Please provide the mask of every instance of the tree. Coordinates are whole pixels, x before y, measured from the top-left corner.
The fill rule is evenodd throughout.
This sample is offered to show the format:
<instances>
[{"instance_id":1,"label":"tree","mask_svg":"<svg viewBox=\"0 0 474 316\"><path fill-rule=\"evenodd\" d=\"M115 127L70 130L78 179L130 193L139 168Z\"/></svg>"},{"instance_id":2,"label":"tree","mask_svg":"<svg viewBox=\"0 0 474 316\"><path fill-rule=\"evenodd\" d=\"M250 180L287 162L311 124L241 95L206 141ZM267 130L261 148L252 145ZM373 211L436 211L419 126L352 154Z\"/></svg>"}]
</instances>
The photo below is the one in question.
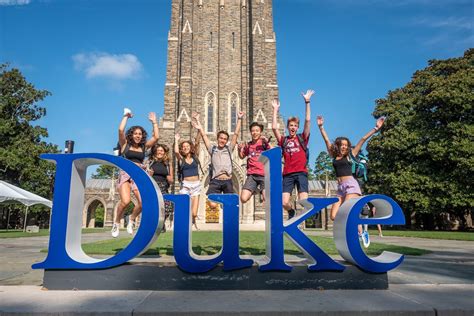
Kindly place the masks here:
<instances>
[{"instance_id":1,"label":"tree","mask_svg":"<svg viewBox=\"0 0 474 316\"><path fill-rule=\"evenodd\" d=\"M96 171L92 176L93 179L110 179L114 178L117 179L118 177L118 168L108 165L100 165L96 170Z\"/></svg>"},{"instance_id":2,"label":"tree","mask_svg":"<svg viewBox=\"0 0 474 316\"><path fill-rule=\"evenodd\" d=\"M46 115L46 110L37 104L50 94L47 90L38 90L26 80L18 69L9 69L8 64L0 64L0 179L6 181L47 198L51 198L52 179L54 174L55 167L53 163L40 159L40 155L44 153L59 153L58 147L42 140L48 136L47 129L31 123ZM35 209L41 210L43 208L32 208L33 213Z\"/></svg>"},{"instance_id":3,"label":"tree","mask_svg":"<svg viewBox=\"0 0 474 316\"><path fill-rule=\"evenodd\" d=\"M336 178L333 166L332 165L332 159L327 152L323 151L321 152L320 152L315 162L314 175L320 180L326 180L326 175L328 176L328 180L335 180Z\"/></svg>"},{"instance_id":4,"label":"tree","mask_svg":"<svg viewBox=\"0 0 474 316\"><path fill-rule=\"evenodd\" d=\"M444 60L431 60L428 67L415 73L409 83L402 88L389 92L386 98L377 100L374 117L387 116L386 122L380 133L369 142L368 149L370 156L370 175L367 189L371 192L384 193L393 197L403 207L409 224L410 215L414 213L430 218L438 219L437 228L443 228L442 213L455 217L465 226L465 215L473 209L474 193L472 186L474 175L474 49L468 49L463 57ZM435 228L425 220L424 228Z\"/></svg>"}]
</instances>

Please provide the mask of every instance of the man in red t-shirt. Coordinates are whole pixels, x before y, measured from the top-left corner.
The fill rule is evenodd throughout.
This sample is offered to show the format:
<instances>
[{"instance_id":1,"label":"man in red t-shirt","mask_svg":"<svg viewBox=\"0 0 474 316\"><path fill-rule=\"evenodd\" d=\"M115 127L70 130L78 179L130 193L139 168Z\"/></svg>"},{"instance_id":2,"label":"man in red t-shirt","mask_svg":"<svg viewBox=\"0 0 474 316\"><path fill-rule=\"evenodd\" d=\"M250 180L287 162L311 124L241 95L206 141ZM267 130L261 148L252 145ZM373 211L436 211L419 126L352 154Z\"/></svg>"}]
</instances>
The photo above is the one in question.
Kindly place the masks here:
<instances>
[{"instance_id":1,"label":"man in red t-shirt","mask_svg":"<svg viewBox=\"0 0 474 316\"><path fill-rule=\"evenodd\" d=\"M298 200L308 199L308 181L307 158L308 144L310 133L310 100L315 91L309 89L306 93L302 93L306 107L306 113L303 133L297 134L299 127L299 118L295 117L290 117L287 122L288 136L282 136L278 130L277 119L280 104L278 100L272 101L273 111L273 116L272 129L280 147L282 147L284 160L283 177L283 208L288 211L288 215L289 219L295 216L295 211L291 205L290 200L292 192L296 186L298 193Z\"/></svg>"},{"instance_id":2,"label":"man in red t-shirt","mask_svg":"<svg viewBox=\"0 0 474 316\"><path fill-rule=\"evenodd\" d=\"M264 165L260 162L258 160L262 152L271 148L267 139L262 134L264 126L257 122L253 122L250 126L250 130L252 138L251 142L239 144L239 156L242 160L247 156L247 178L242 190L241 193L240 199L242 203L246 203L250 199L252 195L259 191L263 193L263 199L265 199L264 190Z\"/></svg>"}]
</instances>

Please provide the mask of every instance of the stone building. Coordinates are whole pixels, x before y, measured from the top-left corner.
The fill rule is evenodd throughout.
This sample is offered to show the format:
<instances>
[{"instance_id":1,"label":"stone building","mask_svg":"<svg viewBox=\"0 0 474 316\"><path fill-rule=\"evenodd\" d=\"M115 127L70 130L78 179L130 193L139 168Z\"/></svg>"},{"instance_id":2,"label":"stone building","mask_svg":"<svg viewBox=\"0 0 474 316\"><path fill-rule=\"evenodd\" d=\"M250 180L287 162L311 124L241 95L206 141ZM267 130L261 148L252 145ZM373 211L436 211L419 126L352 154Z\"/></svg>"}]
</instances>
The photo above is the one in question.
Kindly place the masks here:
<instances>
[{"instance_id":1,"label":"stone building","mask_svg":"<svg viewBox=\"0 0 474 316\"><path fill-rule=\"evenodd\" d=\"M222 129L233 133L237 120L236 114L240 111L245 112L239 141L250 141L249 124L254 121L262 123L265 127L264 134L271 136L272 111L271 100L278 98L278 91L276 61L276 38L273 27L272 0L172 0L171 17L171 24L168 36L168 52L167 71L164 98L164 116L160 122L161 140L172 148L175 133L179 132L182 139L194 139L196 132L190 124L193 111L200 114L203 127L212 142L216 140L216 133ZM204 172L202 176L203 190L200 202L199 221L211 220L213 214L206 214L206 194L208 183L209 156L202 144L199 156ZM264 212L258 197L244 205L241 211L241 223L249 223L264 219ZM236 149L233 154L233 180L235 192L240 192L246 176L245 161L239 160ZM280 119L279 126L284 127Z\"/></svg>"}]
</instances>

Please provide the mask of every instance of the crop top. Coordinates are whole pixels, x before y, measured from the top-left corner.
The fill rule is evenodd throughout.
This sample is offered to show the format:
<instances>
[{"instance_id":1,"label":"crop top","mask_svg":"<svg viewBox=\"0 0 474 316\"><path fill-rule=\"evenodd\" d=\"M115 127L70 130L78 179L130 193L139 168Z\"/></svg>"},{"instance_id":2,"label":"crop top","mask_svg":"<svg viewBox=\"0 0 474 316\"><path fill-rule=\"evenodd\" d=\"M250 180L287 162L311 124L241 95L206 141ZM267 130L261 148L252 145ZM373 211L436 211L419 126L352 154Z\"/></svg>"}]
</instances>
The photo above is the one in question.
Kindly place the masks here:
<instances>
[{"instance_id":1,"label":"crop top","mask_svg":"<svg viewBox=\"0 0 474 316\"><path fill-rule=\"evenodd\" d=\"M193 156L193 160L191 164L186 163L186 159L183 159L181 166L181 174L183 179L189 177L197 176L199 175L198 164L195 158Z\"/></svg>"},{"instance_id":2,"label":"crop top","mask_svg":"<svg viewBox=\"0 0 474 316\"><path fill-rule=\"evenodd\" d=\"M352 163L349 159L348 157L344 157L340 159L333 159L333 166L335 170L336 176L336 177L351 176L352 176Z\"/></svg>"},{"instance_id":3,"label":"crop top","mask_svg":"<svg viewBox=\"0 0 474 316\"><path fill-rule=\"evenodd\" d=\"M123 157L135 163L137 163L142 164L145 158L145 152L144 148L142 148L142 152L131 150L130 151L130 146L127 144L123 153Z\"/></svg>"}]
</instances>

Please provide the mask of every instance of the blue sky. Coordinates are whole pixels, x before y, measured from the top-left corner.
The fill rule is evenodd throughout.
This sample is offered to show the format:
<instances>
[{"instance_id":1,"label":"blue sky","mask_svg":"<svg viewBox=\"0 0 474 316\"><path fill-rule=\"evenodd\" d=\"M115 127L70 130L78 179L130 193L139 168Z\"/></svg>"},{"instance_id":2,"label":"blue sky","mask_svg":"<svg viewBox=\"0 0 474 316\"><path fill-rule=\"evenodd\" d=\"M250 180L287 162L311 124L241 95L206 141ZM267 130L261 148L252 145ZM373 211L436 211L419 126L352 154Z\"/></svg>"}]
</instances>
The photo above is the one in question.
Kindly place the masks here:
<instances>
[{"instance_id":1,"label":"blue sky","mask_svg":"<svg viewBox=\"0 0 474 316\"><path fill-rule=\"evenodd\" d=\"M0 0L0 62L9 62L20 70L37 88L49 90L53 94L41 104L47 109L47 116L37 123L49 129L49 141L63 146L66 139L76 140L76 152L111 152L116 142L118 125L124 105L131 107L135 113L134 123L151 129L146 117L151 110L163 114L163 96L166 68L167 36L169 25L171 0L76 0ZM402 86L408 82L414 71L426 67L428 59L442 59L461 56L466 49L473 46L473 0L337 0L274 0L274 21L277 38L277 54L278 74L283 116L303 115L304 107L299 91L310 88L317 90L312 106L313 118L322 113L326 120L325 126L331 138L344 135L356 141L375 124L371 115L376 99L384 97L388 91ZM313 160L324 147L314 120L310 145Z\"/></svg>"}]
</instances>

